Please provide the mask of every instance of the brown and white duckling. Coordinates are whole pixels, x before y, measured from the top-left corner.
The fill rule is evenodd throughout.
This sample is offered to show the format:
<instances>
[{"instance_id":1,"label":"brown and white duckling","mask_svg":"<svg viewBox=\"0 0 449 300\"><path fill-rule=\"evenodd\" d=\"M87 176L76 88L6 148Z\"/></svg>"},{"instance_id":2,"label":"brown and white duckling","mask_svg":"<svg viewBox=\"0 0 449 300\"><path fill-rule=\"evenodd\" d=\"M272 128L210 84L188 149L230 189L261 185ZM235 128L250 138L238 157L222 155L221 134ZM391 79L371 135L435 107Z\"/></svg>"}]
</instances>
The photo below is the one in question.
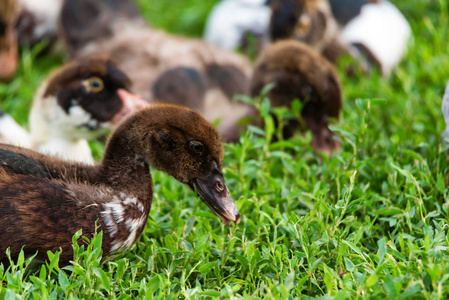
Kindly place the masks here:
<instances>
[{"instance_id":1,"label":"brown and white duckling","mask_svg":"<svg viewBox=\"0 0 449 300\"><path fill-rule=\"evenodd\" d=\"M34 254L38 250L40 258L45 258L47 250L56 251L62 248L60 260L62 264L67 264L73 256L71 243L73 234L81 228L84 236L91 238L97 224L104 233L102 248L106 256L130 248L140 236L146 224L153 198L153 187L150 166L165 172L179 181L198 191L199 196L224 223L229 226L231 222L239 223L240 215L225 183L222 172L223 150L218 133L213 126L197 113L187 108L171 105L155 104L132 115L120 124L109 139L102 162L95 167L77 163L66 162L26 149L0 144L0 261L5 258L5 250L10 247L12 256L16 258L23 245L26 254Z\"/></svg>"},{"instance_id":2,"label":"brown and white duckling","mask_svg":"<svg viewBox=\"0 0 449 300\"><path fill-rule=\"evenodd\" d=\"M135 109L145 107L147 103L129 92L131 83L126 74L116 67L114 62L107 56L95 56L91 55L79 58L63 66L54 72L47 81L43 83L34 98L29 120L31 130L29 140L19 136L11 136L8 131L0 131L0 136L4 142L20 146L30 147L39 152L54 155L66 159L89 163L93 163L91 151L86 140L95 138L105 133L116 125L121 118Z\"/></svg>"},{"instance_id":3,"label":"brown and white duckling","mask_svg":"<svg viewBox=\"0 0 449 300\"><path fill-rule=\"evenodd\" d=\"M305 43L319 53L329 53L328 59L334 62L337 55L344 51L343 47L339 45L336 39L339 31L337 23L333 16L331 8L327 0L274 0L272 3L272 13L269 28L271 40L275 41L287 39L294 39ZM332 50L328 50L329 46Z\"/></svg>"},{"instance_id":4,"label":"brown and white duckling","mask_svg":"<svg viewBox=\"0 0 449 300\"><path fill-rule=\"evenodd\" d=\"M342 103L341 89L337 74L332 64L305 44L294 40L276 42L271 45L261 54L256 63L251 85L251 94L256 97L268 83L275 83L274 88L269 91L267 95L271 102L271 106L289 106L292 100L297 99L303 101L302 115L306 128L312 131L312 144L315 149L331 153L339 148L338 142L333 139L334 133L328 128L329 118L338 119ZM284 129L284 137L290 137L295 130L300 128L300 123L292 120Z\"/></svg>"},{"instance_id":5,"label":"brown and white duckling","mask_svg":"<svg viewBox=\"0 0 449 300\"><path fill-rule=\"evenodd\" d=\"M245 104L230 101L235 94L249 94L249 83L252 67L249 61L240 55L220 49L200 40L176 36L148 27L140 16L134 2L130 0L122 1L100 0L66 0L61 11L61 32L68 51L74 57L90 53L109 53L118 63L118 67L128 74L133 84L133 90L151 102L162 102L183 105L197 110L209 121L221 120L217 128L226 141L238 141L238 131L234 128L241 118L252 113L252 108Z\"/></svg>"}]
</instances>

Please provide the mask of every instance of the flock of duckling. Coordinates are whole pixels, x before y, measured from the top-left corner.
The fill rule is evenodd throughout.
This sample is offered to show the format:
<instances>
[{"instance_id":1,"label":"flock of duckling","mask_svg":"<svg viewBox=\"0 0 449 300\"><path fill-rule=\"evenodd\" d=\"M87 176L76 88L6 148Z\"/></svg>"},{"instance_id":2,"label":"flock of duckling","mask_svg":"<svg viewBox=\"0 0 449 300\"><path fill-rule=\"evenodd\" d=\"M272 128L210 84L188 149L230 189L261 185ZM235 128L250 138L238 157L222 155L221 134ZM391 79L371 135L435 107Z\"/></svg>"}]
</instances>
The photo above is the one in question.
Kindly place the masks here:
<instances>
[{"instance_id":1,"label":"flock of duckling","mask_svg":"<svg viewBox=\"0 0 449 300\"><path fill-rule=\"evenodd\" d=\"M267 95L273 107L282 106L289 107L294 98L303 101L302 118L305 122L287 121L283 132L286 139L298 130L311 130L312 144L316 150L331 153L339 149L339 145L328 125L332 119L338 119L342 103L341 87L335 68L337 58L347 54L359 58L364 72L377 65L385 76L394 68L404 53L410 29L402 15L387 1L354 1L344 6L333 0L274 0L269 4L264 0L223 0L214 10L208 22L205 41L174 36L151 27L143 20L133 0L43 0L39 1L5 0L0 5L0 64L9 65L0 71L0 78L4 80L13 76L18 63L17 44L32 46L44 37L51 42L58 40L63 44L70 61L52 73L35 94L29 117L30 132L26 131L4 112L0 112L0 234L0 261L6 262L5 252L8 247L12 257L16 257L24 245L25 254L38 254L44 260L46 252L62 249L61 264L68 264L73 254L71 244L73 234L80 229L89 239L94 234L96 225L105 232L102 246L105 255L130 248L140 236L146 224L153 197L153 189L150 166L163 171L194 190L217 216L227 225L240 223L240 215L223 178L222 165L223 155L222 142L236 142L249 123L258 125L262 123L256 108L250 104L232 100L236 94L258 96L267 84L274 83ZM248 32L258 37L261 51L254 65L245 57L230 51L241 46ZM114 130L107 143L102 161L95 165L87 141L102 136L110 129ZM373 14L381 14L385 6L385 22L400 24L386 31L383 25L373 21ZM354 29L364 25L373 36L373 40ZM219 120L216 128L209 123Z\"/></svg>"}]
</instances>

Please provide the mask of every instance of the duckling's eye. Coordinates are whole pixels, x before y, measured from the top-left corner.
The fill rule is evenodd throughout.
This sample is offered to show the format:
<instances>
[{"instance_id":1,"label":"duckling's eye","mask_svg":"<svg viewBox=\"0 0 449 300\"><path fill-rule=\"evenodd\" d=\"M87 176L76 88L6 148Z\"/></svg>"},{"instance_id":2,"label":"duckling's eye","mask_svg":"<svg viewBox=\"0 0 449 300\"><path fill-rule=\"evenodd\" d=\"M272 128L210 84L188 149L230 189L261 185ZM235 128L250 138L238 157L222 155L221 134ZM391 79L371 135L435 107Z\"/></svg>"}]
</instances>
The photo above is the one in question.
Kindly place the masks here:
<instances>
[{"instance_id":1,"label":"duckling's eye","mask_svg":"<svg viewBox=\"0 0 449 300\"><path fill-rule=\"evenodd\" d=\"M93 92L96 93L101 92L104 88L104 84L101 78L97 77L90 77L85 81L85 85L89 92Z\"/></svg>"},{"instance_id":2,"label":"duckling's eye","mask_svg":"<svg viewBox=\"0 0 449 300\"><path fill-rule=\"evenodd\" d=\"M203 144L197 141L194 141L190 142L190 147L194 152L198 153L202 153L204 149L204 148Z\"/></svg>"}]
</instances>

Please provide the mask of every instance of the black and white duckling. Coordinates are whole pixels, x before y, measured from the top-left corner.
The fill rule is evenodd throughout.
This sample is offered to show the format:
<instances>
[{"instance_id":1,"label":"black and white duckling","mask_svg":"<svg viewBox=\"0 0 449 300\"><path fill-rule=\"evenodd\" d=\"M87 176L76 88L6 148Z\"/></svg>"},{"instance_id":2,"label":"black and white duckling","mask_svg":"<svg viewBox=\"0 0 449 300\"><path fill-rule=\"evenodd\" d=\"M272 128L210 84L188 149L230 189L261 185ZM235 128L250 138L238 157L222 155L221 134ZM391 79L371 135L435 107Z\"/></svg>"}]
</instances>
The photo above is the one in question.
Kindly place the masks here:
<instances>
[{"instance_id":1,"label":"black and white duckling","mask_svg":"<svg viewBox=\"0 0 449 300\"><path fill-rule=\"evenodd\" d=\"M120 5L113 5L117 1L105 0L66 0L61 12L61 32L69 54L75 57L85 54L96 53L108 53L118 62L117 66L129 75L132 82L134 91L150 102L162 102L186 106L195 109L211 122L220 119L218 130L226 141L238 141L238 137L237 121L251 113L254 109L243 103L230 101L235 94L248 94L252 67L249 61L240 55L220 49L200 40L175 36L150 27L141 18L132 0L120 1Z\"/></svg>"},{"instance_id":2,"label":"black and white duckling","mask_svg":"<svg viewBox=\"0 0 449 300\"><path fill-rule=\"evenodd\" d=\"M263 48L268 41L268 26L271 13L269 1L265 0L222 0L212 10L207 20L204 35L204 39L208 42L221 48L229 50L244 49L248 46L247 35L251 35L256 40L255 44L259 50Z\"/></svg>"},{"instance_id":3,"label":"black and white duckling","mask_svg":"<svg viewBox=\"0 0 449 300\"><path fill-rule=\"evenodd\" d=\"M59 68L42 84L34 98L29 118L30 130L29 140L21 135L11 135L8 128L0 127L0 139L4 142L20 146L29 147L39 152L56 156L65 159L89 163L93 163L92 153L86 140L95 138L105 133L112 128L127 114L134 110L148 105L147 103L129 92L131 83L126 74L116 67L114 62L107 56L96 56L92 55L79 58ZM11 123L11 119L4 116L1 120Z\"/></svg>"},{"instance_id":4,"label":"black and white duckling","mask_svg":"<svg viewBox=\"0 0 449 300\"><path fill-rule=\"evenodd\" d=\"M218 133L213 126L197 113L187 108L171 105L155 104L130 116L120 124L110 137L101 163L96 166L67 162L26 149L0 144L0 261L5 259L5 251L9 246L12 256L16 257L24 245L25 254L34 254L38 251L39 258L45 259L46 252L62 250L60 264L68 264L73 256L72 235L80 229L85 237L92 238L97 224L104 233L102 248L105 256L128 249L136 242L146 225L153 199L153 187L150 166L166 173L198 192L199 196L228 227L231 222L239 223L240 215L225 183L222 171L223 150Z\"/></svg>"},{"instance_id":5,"label":"black and white duckling","mask_svg":"<svg viewBox=\"0 0 449 300\"><path fill-rule=\"evenodd\" d=\"M342 103L341 87L334 66L327 60L305 44L294 40L275 42L262 52L256 63L251 85L251 94L256 97L267 84L274 83L274 87L267 94L272 106L289 106L294 99L298 99L304 103L301 114L304 121L305 128L301 128L302 123L294 119L285 125L284 132L284 137L288 138L298 129L306 129L312 132L312 145L316 150L331 153L339 149L339 143L334 139L334 135L328 126L331 119L338 119Z\"/></svg>"},{"instance_id":6,"label":"black and white duckling","mask_svg":"<svg viewBox=\"0 0 449 300\"><path fill-rule=\"evenodd\" d=\"M411 36L411 28L405 17L401 13L391 2L384 0L376 1L367 1L360 9L361 12L344 25L340 34L339 39L341 43L349 48L351 53L356 57L362 57L368 61L369 66L376 66L380 68L381 73L385 76L389 75L393 69L397 67L406 52L408 42Z\"/></svg>"}]
</instances>

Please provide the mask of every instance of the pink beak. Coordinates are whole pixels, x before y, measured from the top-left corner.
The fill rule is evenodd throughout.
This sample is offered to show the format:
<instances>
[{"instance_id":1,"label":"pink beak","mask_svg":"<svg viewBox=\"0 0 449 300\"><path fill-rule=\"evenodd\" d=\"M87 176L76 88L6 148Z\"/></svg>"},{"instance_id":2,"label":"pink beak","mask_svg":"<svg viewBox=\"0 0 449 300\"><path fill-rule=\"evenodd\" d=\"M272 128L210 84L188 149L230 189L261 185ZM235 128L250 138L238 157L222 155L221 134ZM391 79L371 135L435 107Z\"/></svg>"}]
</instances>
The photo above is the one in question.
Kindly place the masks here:
<instances>
[{"instance_id":1,"label":"pink beak","mask_svg":"<svg viewBox=\"0 0 449 300\"><path fill-rule=\"evenodd\" d=\"M111 121L111 123L115 124L121 120L124 117L130 113L144 108L150 105L149 104L149 103L144 100L139 96L131 93L127 91L124 89L118 89L117 92L118 95L122 101L123 105L122 109L115 115Z\"/></svg>"}]
</instances>

